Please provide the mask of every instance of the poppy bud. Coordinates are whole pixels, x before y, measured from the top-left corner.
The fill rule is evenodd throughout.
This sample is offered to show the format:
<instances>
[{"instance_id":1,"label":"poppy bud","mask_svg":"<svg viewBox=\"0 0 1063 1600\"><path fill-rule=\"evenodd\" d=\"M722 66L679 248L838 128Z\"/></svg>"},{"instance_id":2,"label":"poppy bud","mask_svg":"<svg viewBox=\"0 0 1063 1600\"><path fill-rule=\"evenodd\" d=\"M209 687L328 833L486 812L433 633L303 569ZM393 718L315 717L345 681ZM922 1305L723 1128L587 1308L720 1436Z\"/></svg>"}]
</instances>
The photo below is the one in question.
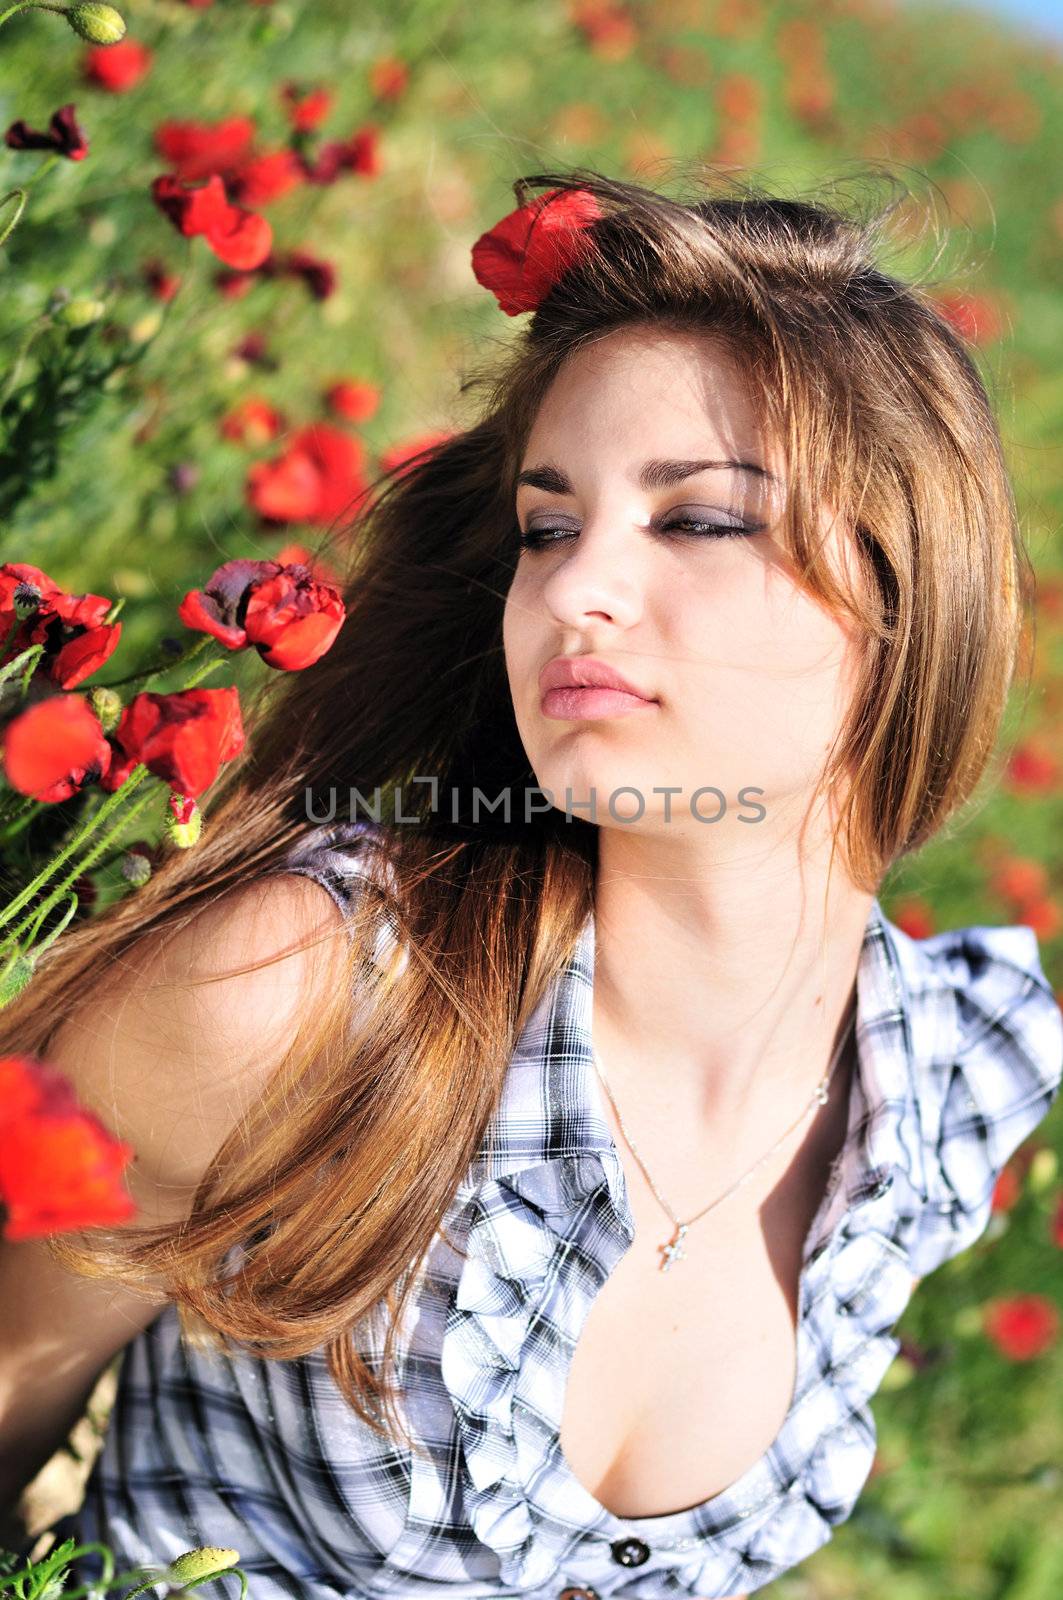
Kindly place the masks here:
<instances>
[{"instance_id":1,"label":"poppy bud","mask_svg":"<svg viewBox=\"0 0 1063 1600\"><path fill-rule=\"evenodd\" d=\"M112 732L120 719L123 703L121 697L112 689L97 685L90 691L89 700L92 709L98 718L105 734Z\"/></svg>"},{"instance_id":2,"label":"poppy bud","mask_svg":"<svg viewBox=\"0 0 1063 1600\"><path fill-rule=\"evenodd\" d=\"M1059 1164L1056 1152L1047 1146L1037 1151L1030 1164L1028 1175L1028 1183L1031 1190L1039 1193L1051 1188L1056 1180Z\"/></svg>"},{"instance_id":3,"label":"poppy bud","mask_svg":"<svg viewBox=\"0 0 1063 1600\"><path fill-rule=\"evenodd\" d=\"M185 805L175 809L172 798L164 813L163 826L163 837L178 848L190 848L196 844L201 834L203 817L200 809L193 799L188 799ZM183 820L179 820L179 813Z\"/></svg>"},{"instance_id":4,"label":"poppy bud","mask_svg":"<svg viewBox=\"0 0 1063 1600\"><path fill-rule=\"evenodd\" d=\"M90 43L102 46L115 44L122 39L126 32L126 24L123 17L114 7L99 0L83 0L66 11L67 19L74 31Z\"/></svg>"},{"instance_id":5,"label":"poppy bud","mask_svg":"<svg viewBox=\"0 0 1063 1600\"><path fill-rule=\"evenodd\" d=\"M55 320L68 327L77 328L88 326L99 319L104 314L106 307L102 301L85 297L78 297L72 299L57 309L54 313Z\"/></svg>"},{"instance_id":6,"label":"poppy bud","mask_svg":"<svg viewBox=\"0 0 1063 1600\"><path fill-rule=\"evenodd\" d=\"M167 1580L184 1586L197 1580L229 1570L239 1561L239 1554L236 1550L219 1547L202 1547L184 1553L172 1562L167 1573Z\"/></svg>"},{"instance_id":7,"label":"poppy bud","mask_svg":"<svg viewBox=\"0 0 1063 1600\"><path fill-rule=\"evenodd\" d=\"M21 581L15 586L12 597L15 615L20 620L24 620L37 612L43 597L41 589L34 583L27 581Z\"/></svg>"},{"instance_id":8,"label":"poppy bud","mask_svg":"<svg viewBox=\"0 0 1063 1600\"><path fill-rule=\"evenodd\" d=\"M162 325L161 311L153 308L134 321L129 328L129 338L136 343L144 343L154 338Z\"/></svg>"},{"instance_id":9,"label":"poppy bud","mask_svg":"<svg viewBox=\"0 0 1063 1600\"><path fill-rule=\"evenodd\" d=\"M124 854L121 865L122 877L135 887L140 887L149 880L152 875L152 864L145 854L131 849Z\"/></svg>"}]
</instances>

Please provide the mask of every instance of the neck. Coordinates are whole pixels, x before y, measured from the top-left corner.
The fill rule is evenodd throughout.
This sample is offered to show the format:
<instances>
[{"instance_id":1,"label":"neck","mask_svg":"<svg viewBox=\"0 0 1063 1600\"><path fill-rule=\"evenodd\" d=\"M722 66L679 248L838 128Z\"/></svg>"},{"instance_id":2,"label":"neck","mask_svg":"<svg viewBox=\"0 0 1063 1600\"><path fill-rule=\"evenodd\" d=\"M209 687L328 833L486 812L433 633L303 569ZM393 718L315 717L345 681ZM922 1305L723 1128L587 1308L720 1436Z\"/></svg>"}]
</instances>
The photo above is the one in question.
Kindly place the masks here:
<instances>
[{"instance_id":1,"label":"neck","mask_svg":"<svg viewBox=\"0 0 1063 1600\"><path fill-rule=\"evenodd\" d=\"M861 891L835 866L826 903L826 864L790 861L781 849L755 863L707 859L697 840L616 829L601 833L595 892L594 1042L610 1085L635 1117L666 1113L712 1127L717 1138L748 1125L750 1112L797 1113L824 1076L855 1007L857 968L874 896Z\"/></svg>"}]
</instances>

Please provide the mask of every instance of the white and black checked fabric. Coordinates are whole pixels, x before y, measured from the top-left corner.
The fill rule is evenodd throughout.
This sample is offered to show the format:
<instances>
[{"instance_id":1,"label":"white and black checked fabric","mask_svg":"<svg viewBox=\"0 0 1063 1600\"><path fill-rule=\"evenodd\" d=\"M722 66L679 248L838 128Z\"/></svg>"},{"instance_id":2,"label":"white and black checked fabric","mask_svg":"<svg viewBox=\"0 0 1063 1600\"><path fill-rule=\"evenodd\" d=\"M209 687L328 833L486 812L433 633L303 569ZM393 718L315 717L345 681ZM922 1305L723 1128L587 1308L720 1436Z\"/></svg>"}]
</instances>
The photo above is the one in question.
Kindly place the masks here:
<instances>
[{"instance_id":1,"label":"white and black checked fabric","mask_svg":"<svg viewBox=\"0 0 1063 1600\"><path fill-rule=\"evenodd\" d=\"M1063 1023L1028 926L976 926L915 941L887 920L875 901L857 969L857 1051L847 1139L806 1242L800 1286L797 1379L791 1409L773 1445L728 1489L701 1506L667 1515L622 1520L601 1507L568 1470L558 1445L566 1376L590 1304L634 1236L623 1171L605 1119L591 1057L594 918L517 1042L502 1097L478 1153L443 1222L466 1254L464 1261L437 1235L419 1270L414 1310L401 1332L403 1404L423 1455L388 1446L359 1421L331 1383L322 1356L276 1363L185 1348L171 1307L127 1349L112 1423L76 1528L81 1538L107 1539L127 1567L206 1544L237 1548L256 1600L344 1600L383 1595L556 1599L567 1585L586 1585L602 1597L726 1596L758 1590L822 1545L851 1511L872 1465L876 1439L869 1402L899 1346L891 1331L909 1299L914 1279L973 1243L986 1227L995 1179L1008 1156L1049 1110L1063 1071ZM358 891L360 823L316 826L288 857L288 869L316 876L344 907ZM360 1349L379 1357L382 1340L363 1334Z\"/></svg>"}]
</instances>

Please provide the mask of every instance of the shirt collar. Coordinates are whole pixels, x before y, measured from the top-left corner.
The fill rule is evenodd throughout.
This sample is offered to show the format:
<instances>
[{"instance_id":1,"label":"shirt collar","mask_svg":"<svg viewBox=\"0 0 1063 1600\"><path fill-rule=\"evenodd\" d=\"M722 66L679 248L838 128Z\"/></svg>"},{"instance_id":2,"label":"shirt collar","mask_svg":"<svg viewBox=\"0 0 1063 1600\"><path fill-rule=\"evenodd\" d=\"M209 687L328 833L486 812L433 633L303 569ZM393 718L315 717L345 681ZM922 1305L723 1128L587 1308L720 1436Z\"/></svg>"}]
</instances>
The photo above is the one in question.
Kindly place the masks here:
<instances>
[{"instance_id":1,"label":"shirt collar","mask_svg":"<svg viewBox=\"0 0 1063 1600\"><path fill-rule=\"evenodd\" d=\"M502 1181L550 1211L572 1209L605 1176L618 1212L626 1213L618 1150L604 1115L602 1091L592 1059L592 1006L596 921L590 912L563 971L550 984L522 1030L510 1060L500 1098L487 1125L467 1180L476 1189L488 1181ZM928 1198L917 1098L918 1063L942 1049L941 1022L955 1013L934 1003L944 984L931 956L921 951L920 944L887 919L877 898L873 899L858 961L856 988L856 1059L847 1136L840 1156L843 1196L847 1204L881 1193L900 1167L921 1199Z\"/></svg>"}]
</instances>

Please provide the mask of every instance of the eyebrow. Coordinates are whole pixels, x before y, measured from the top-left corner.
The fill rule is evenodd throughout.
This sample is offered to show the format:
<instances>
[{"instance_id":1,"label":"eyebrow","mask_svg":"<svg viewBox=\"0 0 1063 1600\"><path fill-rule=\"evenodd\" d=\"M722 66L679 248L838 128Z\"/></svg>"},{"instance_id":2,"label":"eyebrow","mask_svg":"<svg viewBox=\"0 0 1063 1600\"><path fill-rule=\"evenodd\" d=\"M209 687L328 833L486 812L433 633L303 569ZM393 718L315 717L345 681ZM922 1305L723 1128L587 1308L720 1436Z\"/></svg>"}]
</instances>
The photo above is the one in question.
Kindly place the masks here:
<instances>
[{"instance_id":1,"label":"eyebrow","mask_svg":"<svg viewBox=\"0 0 1063 1600\"><path fill-rule=\"evenodd\" d=\"M781 487L778 477L755 462L733 459L699 459L695 460L651 459L643 463L638 476L639 486L646 490L667 488L695 474L710 470L730 470L742 472L777 487ZM518 473L516 487L523 485L561 494L573 494L573 486L566 474L553 463L543 463Z\"/></svg>"}]
</instances>

